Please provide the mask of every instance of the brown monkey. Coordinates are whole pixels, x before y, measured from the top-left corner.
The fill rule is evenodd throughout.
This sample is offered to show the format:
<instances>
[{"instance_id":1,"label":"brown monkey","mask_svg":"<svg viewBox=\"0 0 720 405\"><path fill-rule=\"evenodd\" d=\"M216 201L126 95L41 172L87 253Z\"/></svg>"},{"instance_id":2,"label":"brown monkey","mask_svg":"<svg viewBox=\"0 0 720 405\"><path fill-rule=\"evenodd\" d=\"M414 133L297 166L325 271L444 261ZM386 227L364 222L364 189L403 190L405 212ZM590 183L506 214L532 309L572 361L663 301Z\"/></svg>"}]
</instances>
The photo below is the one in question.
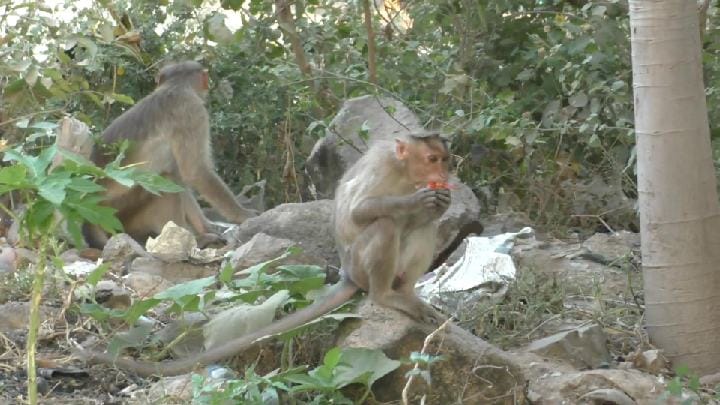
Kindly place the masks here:
<instances>
[{"instance_id":1,"label":"brown monkey","mask_svg":"<svg viewBox=\"0 0 720 405\"><path fill-rule=\"evenodd\" d=\"M414 290L415 283L428 267L433 258L437 220L450 204L450 191L446 189L434 190L425 186L430 182L447 182L449 153L444 140L436 134L422 133L396 140L395 144L385 141L378 142L345 173L337 189L334 219L336 239L342 264L343 279L331 288L327 296L318 300L312 305L287 316L253 333L230 340L224 344L186 359L160 362L142 362L124 358L115 358L107 354L81 350L77 353L88 361L111 364L144 376L157 375L177 375L232 356L250 347L262 338L290 330L314 319L340 306L354 295L360 288L368 292L370 299L378 304L399 310L418 320L440 322L440 315L416 296Z\"/></svg>"},{"instance_id":2,"label":"brown monkey","mask_svg":"<svg viewBox=\"0 0 720 405\"><path fill-rule=\"evenodd\" d=\"M180 184L194 189L231 222L241 223L256 213L241 206L223 181L215 172L212 164L208 114L204 104L208 89L208 73L198 62L190 61L167 66L161 69L157 77L157 88L131 108L114 120L101 136L102 144L111 144L127 139L131 142L122 165L139 164L141 168L161 174ZM150 193L138 186L128 188L112 181L106 181L106 204L118 210L118 217L127 233L142 243L147 237L159 234L166 222L171 220L181 226L190 225L197 235L212 239L211 226L190 190L179 193L166 193L159 196ZM107 240L107 235L99 227L87 225L84 229L86 240L91 247L101 248ZM96 147L93 151L91 158L96 165L103 166L111 161L113 156Z\"/></svg>"}]
</instances>

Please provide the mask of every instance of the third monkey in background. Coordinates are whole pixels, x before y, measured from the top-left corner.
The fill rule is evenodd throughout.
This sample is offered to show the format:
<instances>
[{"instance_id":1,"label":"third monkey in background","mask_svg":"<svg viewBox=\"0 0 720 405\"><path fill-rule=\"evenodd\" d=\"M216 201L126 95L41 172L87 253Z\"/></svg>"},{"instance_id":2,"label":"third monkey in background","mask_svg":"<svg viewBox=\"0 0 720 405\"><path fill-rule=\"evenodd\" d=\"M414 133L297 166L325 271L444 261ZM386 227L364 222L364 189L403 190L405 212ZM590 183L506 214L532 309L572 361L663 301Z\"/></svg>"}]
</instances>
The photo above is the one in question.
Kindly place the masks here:
<instances>
[{"instance_id":1,"label":"third monkey in background","mask_svg":"<svg viewBox=\"0 0 720 405\"><path fill-rule=\"evenodd\" d=\"M177 183L195 190L230 222L241 223L257 213L240 205L228 187L214 170L210 139L209 116L204 104L208 89L208 71L197 62L189 61L166 66L161 69L157 77L157 88L151 93L117 118L106 128L101 137L104 144L112 144L128 139L131 144L121 165L140 163L140 167L167 177ZM201 244L220 238L212 233L210 223L203 213L190 189L179 193L165 193L159 196L152 194L138 186L128 188L112 181L106 181L106 204L114 208L126 232L142 244L148 237L158 235L167 221L172 221L183 227L191 227L199 238ZM92 247L102 248L107 240L107 234L97 226L85 225L84 232L87 243ZM115 158L110 154L104 154L96 145L90 158L99 166L104 166Z\"/></svg>"}]
</instances>

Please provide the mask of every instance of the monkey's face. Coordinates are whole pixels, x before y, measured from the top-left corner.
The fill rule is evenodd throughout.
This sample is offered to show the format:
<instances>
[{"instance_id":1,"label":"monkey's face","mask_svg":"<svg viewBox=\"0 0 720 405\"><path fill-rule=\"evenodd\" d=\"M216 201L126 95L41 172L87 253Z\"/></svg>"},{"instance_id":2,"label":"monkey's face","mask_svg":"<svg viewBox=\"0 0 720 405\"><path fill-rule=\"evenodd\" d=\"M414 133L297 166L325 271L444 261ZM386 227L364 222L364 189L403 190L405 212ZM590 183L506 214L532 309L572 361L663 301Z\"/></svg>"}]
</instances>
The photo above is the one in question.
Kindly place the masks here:
<instances>
[{"instance_id":1,"label":"monkey's face","mask_svg":"<svg viewBox=\"0 0 720 405\"><path fill-rule=\"evenodd\" d=\"M444 143L436 138L421 140L415 140L407 142L402 141L398 141L396 152L398 159L404 161L407 172L407 176L414 185L423 187L432 182L437 183L444 183L448 181L449 175L449 153Z\"/></svg>"}]
</instances>

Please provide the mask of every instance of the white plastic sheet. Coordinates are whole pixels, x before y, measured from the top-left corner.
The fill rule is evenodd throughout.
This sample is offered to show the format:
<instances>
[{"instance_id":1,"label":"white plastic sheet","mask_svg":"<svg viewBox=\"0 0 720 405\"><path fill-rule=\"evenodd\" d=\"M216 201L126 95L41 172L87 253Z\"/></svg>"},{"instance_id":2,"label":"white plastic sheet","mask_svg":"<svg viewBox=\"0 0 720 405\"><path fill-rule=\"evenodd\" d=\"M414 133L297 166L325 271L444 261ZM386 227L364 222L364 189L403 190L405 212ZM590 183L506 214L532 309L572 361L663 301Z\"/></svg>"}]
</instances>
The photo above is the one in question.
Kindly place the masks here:
<instances>
[{"instance_id":1,"label":"white plastic sheet","mask_svg":"<svg viewBox=\"0 0 720 405\"><path fill-rule=\"evenodd\" d=\"M495 302L503 298L507 288L508 282L515 278L516 268L509 253L513 246L516 238L523 238L530 237L535 233L531 227L526 227L515 233L505 233L491 237L475 236L466 238L466 249L463 257L450 267L443 266L432 272L430 278L418 284L416 288L419 296L431 304L438 306L449 312L454 312L460 309L465 303L489 298Z\"/></svg>"}]
</instances>

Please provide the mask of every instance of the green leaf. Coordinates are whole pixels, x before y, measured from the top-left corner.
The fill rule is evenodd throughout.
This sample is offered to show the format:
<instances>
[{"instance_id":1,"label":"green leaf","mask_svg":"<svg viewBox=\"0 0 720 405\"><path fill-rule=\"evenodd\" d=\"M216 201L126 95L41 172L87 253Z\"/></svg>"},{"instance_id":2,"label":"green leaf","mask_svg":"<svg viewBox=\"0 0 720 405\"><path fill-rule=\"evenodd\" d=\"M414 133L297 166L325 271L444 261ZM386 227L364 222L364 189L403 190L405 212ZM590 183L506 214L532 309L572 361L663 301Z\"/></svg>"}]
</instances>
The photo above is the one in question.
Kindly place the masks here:
<instances>
[{"instance_id":1,"label":"green leaf","mask_svg":"<svg viewBox=\"0 0 720 405\"><path fill-rule=\"evenodd\" d=\"M338 389L355 382L361 382L365 384L369 387L380 378L396 369L401 365L400 361L390 359L380 350L374 350L366 348L344 348L342 354L342 363L338 365L335 379Z\"/></svg>"},{"instance_id":2,"label":"green leaf","mask_svg":"<svg viewBox=\"0 0 720 405\"><path fill-rule=\"evenodd\" d=\"M28 228L33 232L37 232L44 233L49 227L53 218L53 215L55 211L55 206L48 201L43 199L44 200L39 200L32 204L24 216L24 218L27 223Z\"/></svg>"},{"instance_id":3,"label":"green leaf","mask_svg":"<svg viewBox=\"0 0 720 405\"><path fill-rule=\"evenodd\" d=\"M218 280L224 284L227 285L232 281L232 279L234 272L235 271L233 266L229 263L227 263L221 270L221 271L218 277Z\"/></svg>"},{"instance_id":4,"label":"green leaf","mask_svg":"<svg viewBox=\"0 0 720 405\"><path fill-rule=\"evenodd\" d=\"M291 388L293 392L300 392L314 390L320 387L324 387L326 383L312 376L303 374L298 374L294 375L285 376L287 380L294 383L299 385Z\"/></svg>"},{"instance_id":5,"label":"green leaf","mask_svg":"<svg viewBox=\"0 0 720 405\"><path fill-rule=\"evenodd\" d=\"M131 187L136 183L132 177L133 173L135 169L131 168L127 168L123 169L112 167L105 167L105 174L110 178L121 185L127 187Z\"/></svg>"},{"instance_id":6,"label":"green leaf","mask_svg":"<svg viewBox=\"0 0 720 405\"><path fill-rule=\"evenodd\" d=\"M144 324L142 325L136 326L126 331L116 333L108 345L107 352L116 357L124 348L133 347L141 347L152 331L152 324Z\"/></svg>"},{"instance_id":7,"label":"green leaf","mask_svg":"<svg viewBox=\"0 0 720 405\"><path fill-rule=\"evenodd\" d=\"M149 310L157 305L162 301L158 299L154 299L150 298L152 299L148 299L137 301L129 308L122 314L122 318L129 324L135 324L135 323L139 317L144 315Z\"/></svg>"},{"instance_id":8,"label":"green leaf","mask_svg":"<svg viewBox=\"0 0 720 405\"><path fill-rule=\"evenodd\" d=\"M342 352L340 348L334 347L326 353L323 359L323 365L331 369L336 367L340 362L342 356Z\"/></svg>"},{"instance_id":9,"label":"green leaf","mask_svg":"<svg viewBox=\"0 0 720 405\"><path fill-rule=\"evenodd\" d=\"M100 265L87 276L86 281L89 285L96 286L97 284L110 269L109 263L104 263Z\"/></svg>"},{"instance_id":10,"label":"green leaf","mask_svg":"<svg viewBox=\"0 0 720 405\"><path fill-rule=\"evenodd\" d=\"M26 83L24 79L18 79L11 82L5 86L3 90L4 96L8 97L12 95L16 94L26 88Z\"/></svg>"},{"instance_id":11,"label":"green leaf","mask_svg":"<svg viewBox=\"0 0 720 405\"><path fill-rule=\"evenodd\" d=\"M65 178L58 176L49 177L38 186L38 194L56 206L61 205L65 199L66 195L66 188L71 182L70 178Z\"/></svg>"},{"instance_id":12,"label":"green leaf","mask_svg":"<svg viewBox=\"0 0 720 405\"><path fill-rule=\"evenodd\" d=\"M80 304L79 309L82 314L87 315L98 321L103 321L110 318L109 309L101 306L95 303L84 303Z\"/></svg>"},{"instance_id":13,"label":"green leaf","mask_svg":"<svg viewBox=\"0 0 720 405\"><path fill-rule=\"evenodd\" d=\"M185 188L158 174L147 171L138 170L131 176L135 182L149 192L157 195L162 192L169 193L181 192L185 191Z\"/></svg>"},{"instance_id":14,"label":"green leaf","mask_svg":"<svg viewBox=\"0 0 720 405\"><path fill-rule=\"evenodd\" d=\"M132 97L122 94L116 93L112 93L109 97L116 101L129 105L134 105L135 103Z\"/></svg>"},{"instance_id":15,"label":"green leaf","mask_svg":"<svg viewBox=\"0 0 720 405\"><path fill-rule=\"evenodd\" d=\"M63 167L68 171L78 175L90 175L96 177L104 177L105 175L103 170L95 166L93 163L83 156L67 150L60 149L56 152L63 156L64 159L61 167Z\"/></svg>"},{"instance_id":16,"label":"green leaf","mask_svg":"<svg viewBox=\"0 0 720 405\"><path fill-rule=\"evenodd\" d=\"M105 190L105 187L99 185L89 179L81 177L73 177L67 187L69 189L83 193L97 193Z\"/></svg>"},{"instance_id":17,"label":"green leaf","mask_svg":"<svg viewBox=\"0 0 720 405\"><path fill-rule=\"evenodd\" d=\"M180 192L185 191L185 188L162 176L152 172L137 169L133 167L127 168L118 168L111 165L105 168L105 173L112 179L124 186L131 187L136 184L139 185L149 192L158 195L162 192Z\"/></svg>"},{"instance_id":18,"label":"green leaf","mask_svg":"<svg viewBox=\"0 0 720 405\"><path fill-rule=\"evenodd\" d=\"M689 373L689 368L685 365L680 365L675 368L675 371L678 377L682 377L680 378L687 376Z\"/></svg>"},{"instance_id":19,"label":"green leaf","mask_svg":"<svg viewBox=\"0 0 720 405\"><path fill-rule=\"evenodd\" d=\"M60 211L64 218L66 222L67 230L70 235L73 244L77 247L85 246L86 244L82 234L82 230L81 227L83 222L81 217L76 213L61 206Z\"/></svg>"},{"instance_id":20,"label":"green leaf","mask_svg":"<svg viewBox=\"0 0 720 405\"><path fill-rule=\"evenodd\" d=\"M54 143L42 150L37 159L35 169L37 173L45 173L52 162L54 158L57 153L57 147Z\"/></svg>"},{"instance_id":21,"label":"green leaf","mask_svg":"<svg viewBox=\"0 0 720 405\"><path fill-rule=\"evenodd\" d=\"M106 231L112 233L123 229L122 223L115 217L116 211L114 208L97 204L91 199L85 199L82 203L72 202L66 202L66 206L74 211L85 220L93 224L100 226Z\"/></svg>"},{"instance_id":22,"label":"green leaf","mask_svg":"<svg viewBox=\"0 0 720 405\"><path fill-rule=\"evenodd\" d=\"M44 177L47 168L51 162L57 150L56 145L51 145L43 150L38 157L24 154L20 146L13 149L6 150L3 160L6 161L16 161L29 169L32 177L40 178Z\"/></svg>"},{"instance_id":23,"label":"green leaf","mask_svg":"<svg viewBox=\"0 0 720 405\"><path fill-rule=\"evenodd\" d=\"M238 273L241 275L247 275L246 279L237 280L235 286L251 286L257 283L258 277L270 266L280 261L293 254L297 254L300 249L292 247L280 256L276 258L263 262L257 264L243 270Z\"/></svg>"},{"instance_id":24,"label":"green leaf","mask_svg":"<svg viewBox=\"0 0 720 405\"><path fill-rule=\"evenodd\" d=\"M315 265L282 265L277 267L277 270L282 273L291 275L298 279L308 278L313 277L325 277L325 273L322 267Z\"/></svg>"},{"instance_id":25,"label":"green leaf","mask_svg":"<svg viewBox=\"0 0 720 405\"><path fill-rule=\"evenodd\" d=\"M6 150L4 154L3 161L10 162L14 161L24 166L28 169L32 171L33 164L32 160L34 157L23 154L21 147L17 147L15 148ZM33 177L35 174L31 172L30 173Z\"/></svg>"},{"instance_id":26,"label":"green leaf","mask_svg":"<svg viewBox=\"0 0 720 405\"><path fill-rule=\"evenodd\" d=\"M23 188L29 186L29 184L27 181L27 170L26 166L17 164L11 166L0 168L0 184L3 184L19 188Z\"/></svg>"},{"instance_id":27,"label":"green leaf","mask_svg":"<svg viewBox=\"0 0 720 405\"><path fill-rule=\"evenodd\" d=\"M682 396L683 386L681 381L679 377L675 377L669 382L668 383L666 387L669 392L673 395L676 396Z\"/></svg>"},{"instance_id":28,"label":"green leaf","mask_svg":"<svg viewBox=\"0 0 720 405\"><path fill-rule=\"evenodd\" d=\"M163 300L172 300L177 302L188 296L194 296L203 292L205 288L216 282L216 278L213 276L197 279L173 286L159 293L155 294L153 298Z\"/></svg>"},{"instance_id":29,"label":"green leaf","mask_svg":"<svg viewBox=\"0 0 720 405\"><path fill-rule=\"evenodd\" d=\"M289 297L289 291L283 290L275 294L259 305L237 305L229 308L213 316L211 320L204 326L203 331L205 339L205 347L210 348L220 344L225 343L227 336L242 336L261 329L271 323L275 317L278 308L284 305L287 301Z\"/></svg>"}]
</instances>

